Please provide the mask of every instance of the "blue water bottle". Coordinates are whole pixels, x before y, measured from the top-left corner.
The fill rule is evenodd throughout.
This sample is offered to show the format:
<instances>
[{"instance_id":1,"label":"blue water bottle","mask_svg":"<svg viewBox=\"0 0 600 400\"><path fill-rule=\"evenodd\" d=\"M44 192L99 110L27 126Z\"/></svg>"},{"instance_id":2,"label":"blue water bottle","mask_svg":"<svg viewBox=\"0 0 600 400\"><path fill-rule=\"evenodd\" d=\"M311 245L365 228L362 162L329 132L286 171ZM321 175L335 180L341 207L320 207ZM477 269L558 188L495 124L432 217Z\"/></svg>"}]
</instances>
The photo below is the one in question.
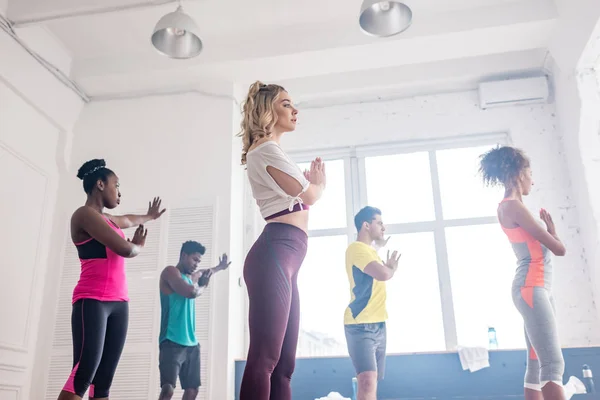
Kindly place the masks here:
<instances>
[{"instance_id":1,"label":"blue water bottle","mask_svg":"<svg viewBox=\"0 0 600 400\"><path fill-rule=\"evenodd\" d=\"M596 393L592 372L590 368L587 364L584 364L582 373L583 377L583 382L585 386L587 394L588 393Z\"/></svg>"},{"instance_id":2,"label":"blue water bottle","mask_svg":"<svg viewBox=\"0 0 600 400\"><path fill-rule=\"evenodd\" d=\"M496 331L494 327L489 327L488 330L488 348L491 349L497 349L498 347L498 343L496 335Z\"/></svg>"},{"instance_id":3,"label":"blue water bottle","mask_svg":"<svg viewBox=\"0 0 600 400\"><path fill-rule=\"evenodd\" d=\"M357 398L358 387L357 378L355 377L352 378L352 383L353 391L352 400L356 400Z\"/></svg>"}]
</instances>

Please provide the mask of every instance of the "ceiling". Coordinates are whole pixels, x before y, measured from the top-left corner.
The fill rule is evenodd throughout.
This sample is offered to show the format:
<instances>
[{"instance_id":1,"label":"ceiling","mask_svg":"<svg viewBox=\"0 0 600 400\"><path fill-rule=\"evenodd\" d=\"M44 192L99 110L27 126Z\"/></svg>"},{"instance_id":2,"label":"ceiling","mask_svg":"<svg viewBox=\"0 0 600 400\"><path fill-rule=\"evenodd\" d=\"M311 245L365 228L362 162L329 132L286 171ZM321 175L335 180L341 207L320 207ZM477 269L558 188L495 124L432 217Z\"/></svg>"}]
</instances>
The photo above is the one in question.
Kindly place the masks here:
<instances>
[{"instance_id":1,"label":"ceiling","mask_svg":"<svg viewBox=\"0 0 600 400\"><path fill-rule=\"evenodd\" d=\"M43 25L62 42L72 57L71 77L90 95L98 97L166 90L183 90L190 87L216 93L231 92L232 83L244 86L256 79L279 82L294 88L303 99L313 99L319 96L348 98L350 91L368 96L384 91L411 94L435 88L451 90L475 84L484 77L523 73L542 68L550 39L556 23L557 13L554 0L406 0L413 10L413 25L401 35L384 39L368 37L359 30L357 21L361 0L188 0L183 2L184 8L198 23L204 47L200 56L191 60L172 60L160 55L152 48L149 38L155 23L162 15L175 9L176 3L91 15L85 13L110 8L154 3L149 0L9 0L7 16L18 26Z\"/></svg>"}]
</instances>

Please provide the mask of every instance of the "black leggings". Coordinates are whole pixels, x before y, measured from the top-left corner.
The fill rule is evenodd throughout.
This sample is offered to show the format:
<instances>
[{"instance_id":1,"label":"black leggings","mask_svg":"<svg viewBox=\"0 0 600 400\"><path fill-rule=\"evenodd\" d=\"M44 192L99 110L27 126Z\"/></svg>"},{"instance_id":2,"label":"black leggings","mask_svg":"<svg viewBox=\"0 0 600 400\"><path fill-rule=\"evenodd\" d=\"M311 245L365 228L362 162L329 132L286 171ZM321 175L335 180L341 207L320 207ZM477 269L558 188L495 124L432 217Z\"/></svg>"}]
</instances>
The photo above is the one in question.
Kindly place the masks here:
<instances>
[{"instance_id":1,"label":"black leggings","mask_svg":"<svg viewBox=\"0 0 600 400\"><path fill-rule=\"evenodd\" d=\"M81 299L73 304L71 321L73 345L73 369L63 390L83 397L90 387L90 398L109 398L109 391L124 345L127 333L129 313L128 302L120 301L109 302L90 299Z\"/></svg>"}]
</instances>

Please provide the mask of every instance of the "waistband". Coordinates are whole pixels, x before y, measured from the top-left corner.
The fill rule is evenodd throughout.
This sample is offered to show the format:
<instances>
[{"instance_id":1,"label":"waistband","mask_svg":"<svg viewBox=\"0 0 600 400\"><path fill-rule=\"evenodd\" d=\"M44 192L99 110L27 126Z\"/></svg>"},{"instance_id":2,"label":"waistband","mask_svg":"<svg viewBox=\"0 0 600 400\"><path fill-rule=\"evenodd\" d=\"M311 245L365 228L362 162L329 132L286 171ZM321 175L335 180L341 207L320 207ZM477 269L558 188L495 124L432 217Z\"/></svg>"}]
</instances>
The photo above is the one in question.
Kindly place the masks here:
<instances>
[{"instance_id":1,"label":"waistband","mask_svg":"<svg viewBox=\"0 0 600 400\"><path fill-rule=\"evenodd\" d=\"M271 215L265 218L266 221L278 217L296 212L309 209L309 206L303 203L296 203L291 210L286 208L286 209Z\"/></svg>"},{"instance_id":2,"label":"waistband","mask_svg":"<svg viewBox=\"0 0 600 400\"><path fill-rule=\"evenodd\" d=\"M297 240L302 242L307 243L308 239L308 236L306 232L296 226L290 224L278 222L271 222L266 224L262 233L268 235L268 239L286 239Z\"/></svg>"},{"instance_id":3,"label":"waistband","mask_svg":"<svg viewBox=\"0 0 600 400\"><path fill-rule=\"evenodd\" d=\"M348 323L344 324L345 327L370 328L368 327L375 328L382 328L386 326L386 322L384 321L380 321L382 322L359 323L350 324Z\"/></svg>"}]
</instances>

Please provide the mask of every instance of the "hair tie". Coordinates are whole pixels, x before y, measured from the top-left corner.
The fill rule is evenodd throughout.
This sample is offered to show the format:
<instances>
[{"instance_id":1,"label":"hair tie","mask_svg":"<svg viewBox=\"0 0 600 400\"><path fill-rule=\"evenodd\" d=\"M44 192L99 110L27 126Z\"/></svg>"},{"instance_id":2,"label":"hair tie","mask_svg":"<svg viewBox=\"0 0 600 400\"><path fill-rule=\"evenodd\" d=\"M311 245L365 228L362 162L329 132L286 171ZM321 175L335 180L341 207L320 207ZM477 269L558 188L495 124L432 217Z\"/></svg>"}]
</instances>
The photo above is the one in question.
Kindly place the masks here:
<instances>
[{"instance_id":1,"label":"hair tie","mask_svg":"<svg viewBox=\"0 0 600 400\"><path fill-rule=\"evenodd\" d=\"M105 166L98 166L89 171L84 174L83 177L85 177L101 169L105 168Z\"/></svg>"}]
</instances>

